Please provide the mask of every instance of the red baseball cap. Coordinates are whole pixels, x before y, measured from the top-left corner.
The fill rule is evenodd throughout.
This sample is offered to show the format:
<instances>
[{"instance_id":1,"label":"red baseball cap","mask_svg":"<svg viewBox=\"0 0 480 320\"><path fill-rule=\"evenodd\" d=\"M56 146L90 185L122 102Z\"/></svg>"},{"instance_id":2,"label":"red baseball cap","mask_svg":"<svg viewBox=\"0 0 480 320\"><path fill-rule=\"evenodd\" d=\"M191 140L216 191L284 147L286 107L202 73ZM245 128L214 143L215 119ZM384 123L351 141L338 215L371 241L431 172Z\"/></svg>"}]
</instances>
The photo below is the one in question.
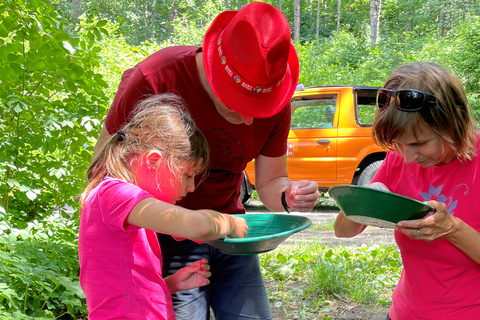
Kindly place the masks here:
<instances>
[{"instance_id":1,"label":"red baseball cap","mask_svg":"<svg viewBox=\"0 0 480 320\"><path fill-rule=\"evenodd\" d=\"M277 114L290 100L298 83L299 71L299 63L295 48L291 42L291 31L287 20L283 14L272 5L261 2L253 2L246 5L238 11L225 11L217 16L205 34L203 44L203 61L207 79L215 94L223 103L233 110L244 115L259 118L266 118Z\"/></svg>"}]
</instances>

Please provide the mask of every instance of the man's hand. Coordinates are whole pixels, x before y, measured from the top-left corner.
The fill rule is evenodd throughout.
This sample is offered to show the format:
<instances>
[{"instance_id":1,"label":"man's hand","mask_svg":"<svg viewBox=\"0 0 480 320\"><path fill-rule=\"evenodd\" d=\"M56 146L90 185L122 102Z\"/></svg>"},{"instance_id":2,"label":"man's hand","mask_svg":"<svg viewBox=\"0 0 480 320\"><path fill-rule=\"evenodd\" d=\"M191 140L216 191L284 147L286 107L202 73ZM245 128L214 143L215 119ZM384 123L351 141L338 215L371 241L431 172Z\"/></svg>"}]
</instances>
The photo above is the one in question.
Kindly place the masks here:
<instances>
[{"instance_id":1,"label":"man's hand","mask_svg":"<svg viewBox=\"0 0 480 320\"><path fill-rule=\"evenodd\" d=\"M316 204L320 194L318 190L318 184L313 181L307 181L303 180L293 182L287 187L285 192L287 205L289 206L292 211L308 212L312 210Z\"/></svg>"},{"instance_id":2,"label":"man's hand","mask_svg":"<svg viewBox=\"0 0 480 320\"><path fill-rule=\"evenodd\" d=\"M208 278L211 276L210 267L206 258L196 261L192 264L188 266L184 267L180 269L174 274L164 279L169 289L171 294L172 294L178 291L188 290L206 285L210 283Z\"/></svg>"}]
</instances>

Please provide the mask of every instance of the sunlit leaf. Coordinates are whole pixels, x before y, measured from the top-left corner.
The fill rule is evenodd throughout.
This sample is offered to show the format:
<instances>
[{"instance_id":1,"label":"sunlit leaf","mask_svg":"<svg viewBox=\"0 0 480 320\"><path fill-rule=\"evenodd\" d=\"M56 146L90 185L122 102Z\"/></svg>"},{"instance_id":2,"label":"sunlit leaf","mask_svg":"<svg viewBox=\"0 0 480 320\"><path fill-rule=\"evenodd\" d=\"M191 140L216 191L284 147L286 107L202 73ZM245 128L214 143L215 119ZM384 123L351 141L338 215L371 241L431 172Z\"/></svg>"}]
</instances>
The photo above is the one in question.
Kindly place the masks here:
<instances>
[{"instance_id":1,"label":"sunlit leaf","mask_svg":"<svg viewBox=\"0 0 480 320\"><path fill-rule=\"evenodd\" d=\"M75 49L73 47L69 42L65 41L63 41L63 47L67 50L72 54L76 53L75 52Z\"/></svg>"},{"instance_id":2,"label":"sunlit leaf","mask_svg":"<svg viewBox=\"0 0 480 320\"><path fill-rule=\"evenodd\" d=\"M29 190L26 193L27 198L31 200L32 201L36 199L37 197L37 196L33 191Z\"/></svg>"}]
</instances>

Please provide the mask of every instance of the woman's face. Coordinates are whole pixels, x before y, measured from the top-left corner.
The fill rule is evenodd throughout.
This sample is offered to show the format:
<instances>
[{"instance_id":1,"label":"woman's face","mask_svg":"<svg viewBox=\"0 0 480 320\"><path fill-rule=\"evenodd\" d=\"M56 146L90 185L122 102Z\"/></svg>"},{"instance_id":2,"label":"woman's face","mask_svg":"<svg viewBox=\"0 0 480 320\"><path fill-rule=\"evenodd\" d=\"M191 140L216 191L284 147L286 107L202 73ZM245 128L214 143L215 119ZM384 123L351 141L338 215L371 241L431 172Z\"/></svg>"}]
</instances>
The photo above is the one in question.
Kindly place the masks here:
<instances>
[{"instance_id":1,"label":"woman's face","mask_svg":"<svg viewBox=\"0 0 480 320\"><path fill-rule=\"evenodd\" d=\"M443 139L435 134L428 124L425 123L419 132L418 139L413 132L407 132L395 138L393 141L395 148L404 159L407 164L414 162L420 166L426 168L443 165L452 161L456 158L456 154L449 144Z\"/></svg>"}]
</instances>

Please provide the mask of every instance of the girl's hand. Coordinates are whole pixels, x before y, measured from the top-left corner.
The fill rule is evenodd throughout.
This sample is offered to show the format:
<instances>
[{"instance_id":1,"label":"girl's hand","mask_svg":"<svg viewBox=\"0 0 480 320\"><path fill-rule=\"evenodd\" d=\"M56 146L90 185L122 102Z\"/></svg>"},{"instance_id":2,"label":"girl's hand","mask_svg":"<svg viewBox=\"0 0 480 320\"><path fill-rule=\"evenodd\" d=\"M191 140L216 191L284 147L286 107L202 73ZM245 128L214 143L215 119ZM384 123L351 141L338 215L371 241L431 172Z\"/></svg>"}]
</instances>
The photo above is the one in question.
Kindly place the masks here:
<instances>
[{"instance_id":1,"label":"girl's hand","mask_svg":"<svg viewBox=\"0 0 480 320\"><path fill-rule=\"evenodd\" d=\"M172 294L178 291L188 290L206 285L210 283L209 277L211 276L210 267L206 258L196 261L192 264L188 266L184 267L180 269L174 274L164 279L171 293Z\"/></svg>"},{"instance_id":2,"label":"girl's hand","mask_svg":"<svg viewBox=\"0 0 480 320\"><path fill-rule=\"evenodd\" d=\"M226 236L233 238L245 238L247 234L248 227L244 218L230 215L228 215L230 219L231 227L232 225L232 231Z\"/></svg>"},{"instance_id":3,"label":"girl's hand","mask_svg":"<svg viewBox=\"0 0 480 320\"><path fill-rule=\"evenodd\" d=\"M452 236L458 225L455 217L448 212L445 204L437 201L429 201L426 203L435 208L435 212L433 214L429 215L422 219L414 220L406 220L398 222L395 229L416 240L424 240L428 242L431 242L437 239L443 238L448 239Z\"/></svg>"}]
</instances>

